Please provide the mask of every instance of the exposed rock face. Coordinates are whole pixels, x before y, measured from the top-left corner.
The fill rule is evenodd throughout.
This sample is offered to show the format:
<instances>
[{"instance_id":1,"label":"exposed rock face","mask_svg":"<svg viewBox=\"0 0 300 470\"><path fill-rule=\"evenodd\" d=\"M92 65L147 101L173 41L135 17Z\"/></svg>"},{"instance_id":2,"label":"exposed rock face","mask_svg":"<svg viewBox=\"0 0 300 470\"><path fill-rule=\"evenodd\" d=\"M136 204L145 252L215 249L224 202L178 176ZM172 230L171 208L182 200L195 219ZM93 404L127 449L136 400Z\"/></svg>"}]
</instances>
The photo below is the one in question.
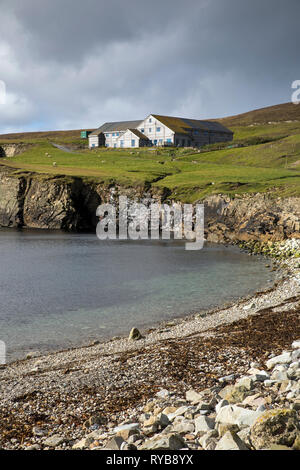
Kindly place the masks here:
<instances>
[{"instance_id":1,"label":"exposed rock face","mask_svg":"<svg viewBox=\"0 0 300 470\"><path fill-rule=\"evenodd\" d=\"M169 199L168 191L143 186L135 188L130 188L116 184L102 183L86 183L82 179L73 177L53 177L46 175L28 174L21 176L4 167L0 169L0 226L10 227L23 226L30 228L51 229L61 229L71 231L88 230L93 229L97 226L96 210L99 204L109 202L117 202L120 195L126 196L130 199L141 200L149 200L153 199L159 202L173 203ZM235 198L219 195L211 195L204 201L205 209L205 234L208 241L215 242L225 242L255 240L263 241L272 240L282 240L286 238L300 238L300 198L273 199L265 194L239 196Z\"/></svg>"},{"instance_id":2,"label":"exposed rock face","mask_svg":"<svg viewBox=\"0 0 300 470\"><path fill-rule=\"evenodd\" d=\"M31 144L20 143L16 144L12 143L13 144L2 144L0 147L0 158L3 157L13 157L22 153L30 147L33 145Z\"/></svg>"},{"instance_id":3,"label":"exposed rock face","mask_svg":"<svg viewBox=\"0 0 300 470\"><path fill-rule=\"evenodd\" d=\"M11 178L9 175L3 174L1 175L0 192L0 226L11 227L17 227L23 225L23 210L24 196L26 188L26 182L24 178Z\"/></svg>"},{"instance_id":4,"label":"exposed rock face","mask_svg":"<svg viewBox=\"0 0 300 470\"><path fill-rule=\"evenodd\" d=\"M31 174L20 176L7 168L0 170L0 226L9 227L21 227L45 229L59 229L69 231L89 230L95 228L97 224L96 209L103 202L109 202L118 201L119 194L126 195L130 198L140 199L146 192L145 188L124 188L109 184L84 183L80 178L54 177Z\"/></svg>"},{"instance_id":5,"label":"exposed rock face","mask_svg":"<svg viewBox=\"0 0 300 470\"><path fill-rule=\"evenodd\" d=\"M249 195L239 196L233 199L229 197L220 195L214 195L207 198L205 202L205 215L207 226L207 237L209 241L239 241L258 240L262 241L273 240L281 240L287 238L300 238L300 198L281 198L273 199L269 196L265 194L257 194L255 195Z\"/></svg>"}]
</instances>

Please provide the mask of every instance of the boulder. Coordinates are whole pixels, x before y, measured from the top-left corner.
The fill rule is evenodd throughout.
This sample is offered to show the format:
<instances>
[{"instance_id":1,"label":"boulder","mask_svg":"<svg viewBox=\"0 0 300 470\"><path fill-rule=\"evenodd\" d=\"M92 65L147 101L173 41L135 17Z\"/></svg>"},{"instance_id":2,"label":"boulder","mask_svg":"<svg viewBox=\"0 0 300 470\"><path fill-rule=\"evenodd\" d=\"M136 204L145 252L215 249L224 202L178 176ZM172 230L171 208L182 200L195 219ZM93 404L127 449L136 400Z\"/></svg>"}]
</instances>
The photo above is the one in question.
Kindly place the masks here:
<instances>
[{"instance_id":1,"label":"boulder","mask_svg":"<svg viewBox=\"0 0 300 470\"><path fill-rule=\"evenodd\" d=\"M195 430L196 434L202 433L206 433L209 431L214 429L215 425L215 420L211 418L204 416L199 416L199 417L195 419Z\"/></svg>"},{"instance_id":2,"label":"boulder","mask_svg":"<svg viewBox=\"0 0 300 470\"><path fill-rule=\"evenodd\" d=\"M170 396L170 392L168 390L164 389L160 390L160 391L156 393L156 395L158 398L165 399L169 397Z\"/></svg>"},{"instance_id":3,"label":"boulder","mask_svg":"<svg viewBox=\"0 0 300 470\"><path fill-rule=\"evenodd\" d=\"M74 444L72 448L74 450L82 450L88 448L94 441L94 439L90 437L86 437L79 441Z\"/></svg>"},{"instance_id":4,"label":"boulder","mask_svg":"<svg viewBox=\"0 0 300 470\"><path fill-rule=\"evenodd\" d=\"M227 405L229 406L222 407L216 417L216 421L217 425L221 423L222 424L228 424L237 425L240 430L247 427L250 427L255 421L262 413L260 412L254 411L233 405Z\"/></svg>"},{"instance_id":5,"label":"boulder","mask_svg":"<svg viewBox=\"0 0 300 470\"><path fill-rule=\"evenodd\" d=\"M132 328L132 329L129 335L129 340L137 341L138 340L142 338L142 336L140 332L137 328Z\"/></svg>"},{"instance_id":6,"label":"boulder","mask_svg":"<svg viewBox=\"0 0 300 470\"><path fill-rule=\"evenodd\" d=\"M54 435L49 437L43 442L44 446L53 448L57 447L63 443L65 442L65 438L57 434Z\"/></svg>"},{"instance_id":7,"label":"boulder","mask_svg":"<svg viewBox=\"0 0 300 470\"><path fill-rule=\"evenodd\" d=\"M186 392L186 399L188 402L192 402L193 404L197 404L201 402L203 399L203 398L200 394L193 390L190 390Z\"/></svg>"},{"instance_id":8,"label":"boulder","mask_svg":"<svg viewBox=\"0 0 300 470\"><path fill-rule=\"evenodd\" d=\"M226 399L222 399L222 400L218 402L215 408L216 413L218 413L222 407L229 405L229 403Z\"/></svg>"},{"instance_id":9,"label":"boulder","mask_svg":"<svg viewBox=\"0 0 300 470\"><path fill-rule=\"evenodd\" d=\"M299 435L299 422L296 410L286 409L274 409L265 411L254 423L251 428L250 435L250 439L252 444L255 449L265 449L274 444L279 445L285 445L291 448Z\"/></svg>"},{"instance_id":10,"label":"boulder","mask_svg":"<svg viewBox=\"0 0 300 470\"><path fill-rule=\"evenodd\" d=\"M180 434L186 434L193 433L195 430L195 426L193 422L185 419L182 420L174 423L172 427L173 432Z\"/></svg>"},{"instance_id":11,"label":"boulder","mask_svg":"<svg viewBox=\"0 0 300 470\"><path fill-rule=\"evenodd\" d=\"M146 441L139 448L139 450L179 450L185 446L185 442L182 436L178 434L171 433L164 435L157 435Z\"/></svg>"},{"instance_id":12,"label":"boulder","mask_svg":"<svg viewBox=\"0 0 300 470\"><path fill-rule=\"evenodd\" d=\"M241 403L248 395L251 395L251 392L248 386L236 384L237 385L231 386L227 386L223 391L222 389L223 394L219 393L219 394L222 398L227 400L228 402L233 404L237 403Z\"/></svg>"},{"instance_id":13,"label":"boulder","mask_svg":"<svg viewBox=\"0 0 300 470\"><path fill-rule=\"evenodd\" d=\"M220 440L217 444L215 450L249 450L248 446L234 433L230 431L228 431Z\"/></svg>"},{"instance_id":14,"label":"boulder","mask_svg":"<svg viewBox=\"0 0 300 470\"><path fill-rule=\"evenodd\" d=\"M113 438L108 441L104 449L107 450L120 450L122 446L123 443L125 443L124 439L120 436L114 436Z\"/></svg>"},{"instance_id":15,"label":"boulder","mask_svg":"<svg viewBox=\"0 0 300 470\"><path fill-rule=\"evenodd\" d=\"M290 352L284 352L284 353L278 356L276 356L270 359L266 362L266 365L268 369L273 369L274 366L278 364L290 364L288 363L292 362L292 356Z\"/></svg>"},{"instance_id":16,"label":"boulder","mask_svg":"<svg viewBox=\"0 0 300 470\"><path fill-rule=\"evenodd\" d=\"M122 425L119 426L114 428L113 432L117 434L117 433L125 431L135 430L139 429L140 425L139 423L131 423Z\"/></svg>"},{"instance_id":17,"label":"boulder","mask_svg":"<svg viewBox=\"0 0 300 470\"><path fill-rule=\"evenodd\" d=\"M176 411L172 413L168 414L168 418L170 421L170 422L174 421L174 419L178 416L182 416L188 411L190 407L186 406L182 406L182 407L176 409Z\"/></svg>"},{"instance_id":18,"label":"boulder","mask_svg":"<svg viewBox=\"0 0 300 470\"><path fill-rule=\"evenodd\" d=\"M252 378L252 377L248 376L250 377L243 377L236 382L235 388L240 387L238 388L242 387L247 390L249 391L252 390L254 382Z\"/></svg>"}]
</instances>

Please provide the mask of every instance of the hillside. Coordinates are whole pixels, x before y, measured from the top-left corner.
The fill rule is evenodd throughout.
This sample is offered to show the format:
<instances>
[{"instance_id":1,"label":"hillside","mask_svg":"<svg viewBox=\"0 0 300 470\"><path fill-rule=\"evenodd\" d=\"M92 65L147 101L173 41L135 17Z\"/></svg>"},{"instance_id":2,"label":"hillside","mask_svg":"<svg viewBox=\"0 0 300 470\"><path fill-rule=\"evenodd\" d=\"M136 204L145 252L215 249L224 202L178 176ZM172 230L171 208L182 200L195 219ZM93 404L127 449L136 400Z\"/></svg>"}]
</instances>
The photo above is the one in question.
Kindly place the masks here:
<instances>
[{"instance_id":1,"label":"hillside","mask_svg":"<svg viewBox=\"0 0 300 470\"><path fill-rule=\"evenodd\" d=\"M232 126L245 126L261 124L265 124L277 122L292 121L300 121L300 106L290 102L288 103L276 105L255 110L241 114L229 117L218 119L223 125L231 127Z\"/></svg>"},{"instance_id":2,"label":"hillside","mask_svg":"<svg viewBox=\"0 0 300 470\"><path fill-rule=\"evenodd\" d=\"M81 140L80 135L82 130L93 130L91 129L82 129L78 130L53 131L29 132L18 133L4 134L0 134L0 142L25 142L48 141L67 142L71 142Z\"/></svg>"},{"instance_id":3,"label":"hillside","mask_svg":"<svg viewBox=\"0 0 300 470\"><path fill-rule=\"evenodd\" d=\"M194 202L212 194L226 194L231 195L249 193L269 193L272 197L281 196L300 196L300 106L287 103L253 111L236 116L220 119L222 123L234 131L234 142L207 146L201 150L168 148L126 150L98 148L92 151L87 148L87 141L80 138L80 131L64 131L0 135L0 146L22 144L20 153L16 152L14 156L0 159L0 167L8 167L18 175L36 173L46 176L73 177L80 177L87 181L117 184L129 187L150 185L155 188L168 192L172 198L185 202ZM53 143L68 146L66 150L54 147Z\"/></svg>"}]
</instances>

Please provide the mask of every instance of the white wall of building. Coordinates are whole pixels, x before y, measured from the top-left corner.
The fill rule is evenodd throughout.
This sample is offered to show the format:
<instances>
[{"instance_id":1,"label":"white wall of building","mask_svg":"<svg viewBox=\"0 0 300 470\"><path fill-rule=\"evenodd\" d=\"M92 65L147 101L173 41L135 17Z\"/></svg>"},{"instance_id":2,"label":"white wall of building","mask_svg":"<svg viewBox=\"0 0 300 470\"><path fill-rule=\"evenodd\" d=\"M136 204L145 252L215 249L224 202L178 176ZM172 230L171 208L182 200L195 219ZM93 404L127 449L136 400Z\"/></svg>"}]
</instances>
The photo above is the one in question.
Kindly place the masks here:
<instances>
[{"instance_id":1,"label":"white wall of building","mask_svg":"<svg viewBox=\"0 0 300 470\"><path fill-rule=\"evenodd\" d=\"M139 147L140 143L140 138L136 136L133 132L128 129L125 133L121 133L123 134L118 138L117 145L118 148L134 148Z\"/></svg>"},{"instance_id":2,"label":"white wall of building","mask_svg":"<svg viewBox=\"0 0 300 470\"><path fill-rule=\"evenodd\" d=\"M105 146L108 147L114 148L118 148L118 144L119 138L126 132L122 131L114 131L116 132L104 133L105 137Z\"/></svg>"},{"instance_id":3,"label":"white wall of building","mask_svg":"<svg viewBox=\"0 0 300 470\"><path fill-rule=\"evenodd\" d=\"M152 141L153 145L159 145L157 146L168 144L174 144L174 137L175 133L166 126L156 119L151 115L144 120L138 128L139 131L143 133Z\"/></svg>"},{"instance_id":4,"label":"white wall of building","mask_svg":"<svg viewBox=\"0 0 300 470\"><path fill-rule=\"evenodd\" d=\"M95 147L99 147L99 136L97 135L90 135L89 138L89 147L91 148Z\"/></svg>"}]
</instances>

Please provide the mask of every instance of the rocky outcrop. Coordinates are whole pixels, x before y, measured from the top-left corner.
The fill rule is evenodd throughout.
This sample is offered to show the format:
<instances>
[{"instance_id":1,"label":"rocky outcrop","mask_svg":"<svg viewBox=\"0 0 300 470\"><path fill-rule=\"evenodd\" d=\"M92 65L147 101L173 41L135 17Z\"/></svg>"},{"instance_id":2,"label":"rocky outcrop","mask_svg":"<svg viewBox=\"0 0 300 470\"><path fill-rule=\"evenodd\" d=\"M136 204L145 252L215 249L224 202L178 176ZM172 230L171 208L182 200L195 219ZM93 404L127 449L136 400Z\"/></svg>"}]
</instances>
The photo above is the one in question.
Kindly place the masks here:
<instances>
[{"instance_id":1,"label":"rocky outcrop","mask_svg":"<svg viewBox=\"0 0 300 470\"><path fill-rule=\"evenodd\" d=\"M17 143L18 144L14 143L10 144L2 144L0 147L0 158L3 157L13 157L22 153L32 146L34 144Z\"/></svg>"},{"instance_id":2,"label":"rocky outcrop","mask_svg":"<svg viewBox=\"0 0 300 470\"><path fill-rule=\"evenodd\" d=\"M7 167L2 167L0 174L0 226L9 227L23 226L28 228L51 229L59 229L71 231L92 230L97 226L96 210L99 204L109 202L117 202L120 195L126 196L130 199L164 202L173 204L168 190L163 190L147 185L142 185L138 187L127 187L114 183L86 182L80 178L61 176L40 175L28 173L22 174L15 172ZM289 238L300 238L300 198L281 198L273 199L270 194L241 195L233 198L223 195L213 195L206 198L203 202L205 206L205 235L208 241L215 242L233 242L254 240L265 241L274 241Z\"/></svg>"},{"instance_id":3,"label":"rocky outcrop","mask_svg":"<svg viewBox=\"0 0 300 470\"><path fill-rule=\"evenodd\" d=\"M26 180L23 178L11 178L9 174L1 173L0 196L0 226L9 227L17 227L23 225L23 211L24 197L26 186Z\"/></svg>"},{"instance_id":4,"label":"rocky outcrop","mask_svg":"<svg viewBox=\"0 0 300 470\"><path fill-rule=\"evenodd\" d=\"M42 229L57 229L69 231L92 230L97 226L96 209L101 203L117 201L120 194L125 195L129 198L141 199L146 193L146 187L134 188L121 187L114 184L86 183L80 178L39 175L29 173L21 175L7 168L0 172L0 226L7 227L22 227Z\"/></svg>"},{"instance_id":5,"label":"rocky outcrop","mask_svg":"<svg viewBox=\"0 0 300 470\"><path fill-rule=\"evenodd\" d=\"M218 242L227 241L244 241L253 240L266 241L270 240L275 241L282 240L288 238L300 238L300 198L279 198L273 199L270 194L257 194L253 195L245 195L232 198L222 195L214 195L207 198L205 202L205 214L207 226L207 237L209 241L214 241Z\"/></svg>"}]
</instances>

